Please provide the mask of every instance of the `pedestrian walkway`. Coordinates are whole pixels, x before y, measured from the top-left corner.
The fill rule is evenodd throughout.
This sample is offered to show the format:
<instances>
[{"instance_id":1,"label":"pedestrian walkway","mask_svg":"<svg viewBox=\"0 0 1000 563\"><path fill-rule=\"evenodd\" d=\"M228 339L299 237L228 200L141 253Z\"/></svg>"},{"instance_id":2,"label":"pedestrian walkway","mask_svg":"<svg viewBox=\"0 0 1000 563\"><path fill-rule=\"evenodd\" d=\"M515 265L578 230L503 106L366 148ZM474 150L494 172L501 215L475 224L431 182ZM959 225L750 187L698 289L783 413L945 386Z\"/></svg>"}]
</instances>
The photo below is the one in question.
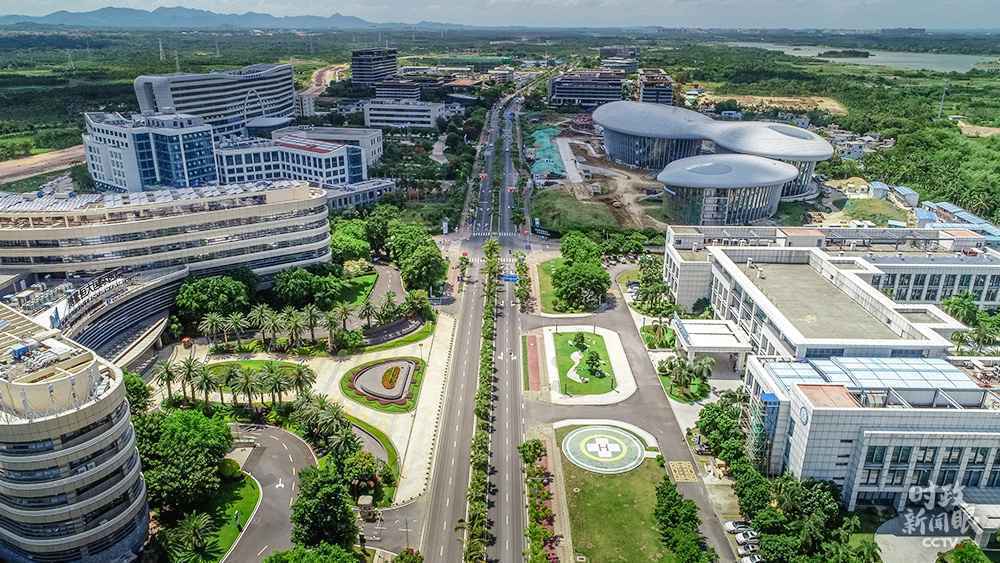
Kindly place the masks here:
<instances>
[{"instance_id":1,"label":"pedestrian walkway","mask_svg":"<svg viewBox=\"0 0 1000 563\"><path fill-rule=\"evenodd\" d=\"M471 235L473 237L496 238L511 238L519 236L519 231L504 231L498 232L490 230L486 231L482 230L474 230Z\"/></svg>"},{"instance_id":2,"label":"pedestrian walkway","mask_svg":"<svg viewBox=\"0 0 1000 563\"><path fill-rule=\"evenodd\" d=\"M527 348L526 352L528 356L528 386L530 391L541 391L540 349L538 342L538 336L529 334L526 338L527 342Z\"/></svg>"}]
</instances>

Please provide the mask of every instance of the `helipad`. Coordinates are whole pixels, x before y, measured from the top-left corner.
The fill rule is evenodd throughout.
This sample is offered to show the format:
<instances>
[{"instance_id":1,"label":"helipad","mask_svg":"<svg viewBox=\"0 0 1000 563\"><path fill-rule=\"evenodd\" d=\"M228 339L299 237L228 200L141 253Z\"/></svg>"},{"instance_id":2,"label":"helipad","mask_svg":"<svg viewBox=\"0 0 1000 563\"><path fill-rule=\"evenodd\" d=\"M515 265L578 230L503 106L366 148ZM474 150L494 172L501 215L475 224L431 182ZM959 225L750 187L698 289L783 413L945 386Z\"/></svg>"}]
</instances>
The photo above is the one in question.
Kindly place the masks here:
<instances>
[{"instance_id":1,"label":"helipad","mask_svg":"<svg viewBox=\"0 0 1000 563\"><path fill-rule=\"evenodd\" d=\"M563 439L562 448L567 458L577 466L596 473L615 474L627 472L640 465L644 457L644 447L637 437L631 433L621 429L609 426L585 426L572 431Z\"/></svg>"}]
</instances>

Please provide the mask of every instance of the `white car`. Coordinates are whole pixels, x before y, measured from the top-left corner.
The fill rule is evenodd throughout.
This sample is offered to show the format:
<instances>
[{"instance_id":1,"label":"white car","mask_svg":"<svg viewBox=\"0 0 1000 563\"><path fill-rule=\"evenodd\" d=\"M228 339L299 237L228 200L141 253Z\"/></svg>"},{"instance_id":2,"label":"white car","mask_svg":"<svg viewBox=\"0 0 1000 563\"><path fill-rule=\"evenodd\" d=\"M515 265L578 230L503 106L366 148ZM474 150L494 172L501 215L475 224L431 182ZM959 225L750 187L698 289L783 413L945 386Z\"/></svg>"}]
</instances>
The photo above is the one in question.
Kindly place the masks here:
<instances>
[{"instance_id":1,"label":"white car","mask_svg":"<svg viewBox=\"0 0 1000 563\"><path fill-rule=\"evenodd\" d=\"M737 521L728 521L724 522L724 527L725 531L731 534L734 534L747 531L751 529L750 523L746 521L739 520Z\"/></svg>"},{"instance_id":2,"label":"white car","mask_svg":"<svg viewBox=\"0 0 1000 563\"><path fill-rule=\"evenodd\" d=\"M745 545L749 543L757 543L759 539L759 534L755 531L751 530L747 530L736 535L736 541L738 545Z\"/></svg>"},{"instance_id":3,"label":"white car","mask_svg":"<svg viewBox=\"0 0 1000 563\"><path fill-rule=\"evenodd\" d=\"M755 554L749 555L741 558L739 563L760 563L764 560L760 555Z\"/></svg>"},{"instance_id":4,"label":"white car","mask_svg":"<svg viewBox=\"0 0 1000 563\"><path fill-rule=\"evenodd\" d=\"M737 552L738 556L747 556L756 553L759 549L759 544L750 543L750 544L739 546Z\"/></svg>"}]
</instances>

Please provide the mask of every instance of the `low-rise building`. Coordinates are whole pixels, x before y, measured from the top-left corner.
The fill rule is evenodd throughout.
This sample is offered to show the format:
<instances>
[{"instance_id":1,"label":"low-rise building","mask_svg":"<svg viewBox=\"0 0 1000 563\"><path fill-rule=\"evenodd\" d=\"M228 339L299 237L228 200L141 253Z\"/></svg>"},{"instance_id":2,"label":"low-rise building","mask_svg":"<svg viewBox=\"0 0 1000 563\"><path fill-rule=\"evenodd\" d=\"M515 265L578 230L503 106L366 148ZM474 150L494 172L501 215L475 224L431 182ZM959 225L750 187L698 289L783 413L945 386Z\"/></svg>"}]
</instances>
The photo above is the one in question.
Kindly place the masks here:
<instances>
[{"instance_id":1,"label":"low-rise building","mask_svg":"<svg viewBox=\"0 0 1000 563\"><path fill-rule=\"evenodd\" d=\"M182 114L135 115L128 117L118 113L88 112L84 114L86 128L83 138L87 167L97 186L103 190L121 192L137 192L158 187L193 187L215 183L217 179L213 149L212 128L199 116Z\"/></svg>"},{"instance_id":2,"label":"low-rise building","mask_svg":"<svg viewBox=\"0 0 1000 563\"><path fill-rule=\"evenodd\" d=\"M638 59L640 51L638 46L610 45L612 46L600 46L599 53L600 58L625 58Z\"/></svg>"},{"instance_id":3,"label":"low-rise building","mask_svg":"<svg viewBox=\"0 0 1000 563\"><path fill-rule=\"evenodd\" d=\"M438 119L444 118L445 104L410 100L373 99L366 102L364 109L365 123L366 127L409 128L433 128L437 126Z\"/></svg>"},{"instance_id":4,"label":"low-rise building","mask_svg":"<svg viewBox=\"0 0 1000 563\"><path fill-rule=\"evenodd\" d=\"M638 60L634 58L610 57L601 60L601 68L611 70L621 70L627 74L631 74L638 71Z\"/></svg>"},{"instance_id":5,"label":"low-rise building","mask_svg":"<svg viewBox=\"0 0 1000 563\"><path fill-rule=\"evenodd\" d=\"M356 183L335 186L327 189L327 199L329 207L333 211L375 204L386 196L398 191L397 184L394 179L378 178Z\"/></svg>"},{"instance_id":6,"label":"low-rise building","mask_svg":"<svg viewBox=\"0 0 1000 563\"><path fill-rule=\"evenodd\" d=\"M365 161L368 166L376 164L381 160L383 153L383 137L381 129L368 128L329 127L316 126L293 126L273 131L271 137L276 140L288 136L300 137L332 144L359 146L364 153Z\"/></svg>"},{"instance_id":7,"label":"low-rise building","mask_svg":"<svg viewBox=\"0 0 1000 563\"><path fill-rule=\"evenodd\" d=\"M311 117L317 115L316 110L316 96L297 92L295 95L295 115L299 117Z\"/></svg>"},{"instance_id":8,"label":"low-rise building","mask_svg":"<svg viewBox=\"0 0 1000 563\"><path fill-rule=\"evenodd\" d=\"M364 181L367 177L367 166L362 148L355 146L334 144L293 135L287 135L272 139L246 139L220 143L215 150L220 181L225 184L249 182L264 180L304 180L322 187Z\"/></svg>"},{"instance_id":9,"label":"low-rise building","mask_svg":"<svg viewBox=\"0 0 1000 563\"><path fill-rule=\"evenodd\" d=\"M645 68L639 70L639 89L638 100L641 102L674 105L674 82L671 76L667 75L662 69Z\"/></svg>"},{"instance_id":10,"label":"low-rise building","mask_svg":"<svg viewBox=\"0 0 1000 563\"><path fill-rule=\"evenodd\" d=\"M552 78L549 83L549 103L553 105L574 105L586 107L593 107L609 102L622 100L623 95L622 90L626 73L619 70L581 70L560 75Z\"/></svg>"},{"instance_id":11,"label":"low-rise building","mask_svg":"<svg viewBox=\"0 0 1000 563\"><path fill-rule=\"evenodd\" d=\"M409 80L384 80L374 84L376 98L404 100L419 100L421 97L421 87L417 82Z\"/></svg>"}]
</instances>

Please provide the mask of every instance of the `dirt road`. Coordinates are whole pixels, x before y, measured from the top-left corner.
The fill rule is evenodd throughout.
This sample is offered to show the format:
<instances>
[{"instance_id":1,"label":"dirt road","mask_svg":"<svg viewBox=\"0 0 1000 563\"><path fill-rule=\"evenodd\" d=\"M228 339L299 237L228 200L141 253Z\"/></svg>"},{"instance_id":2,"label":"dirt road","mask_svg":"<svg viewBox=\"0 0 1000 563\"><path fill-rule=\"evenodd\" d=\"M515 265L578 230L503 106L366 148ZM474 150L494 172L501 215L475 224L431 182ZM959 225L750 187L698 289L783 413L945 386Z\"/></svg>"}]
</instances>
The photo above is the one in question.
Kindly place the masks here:
<instances>
[{"instance_id":1,"label":"dirt road","mask_svg":"<svg viewBox=\"0 0 1000 563\"><path fill-rule=\"evenodd\" d=\"M312 84L301 93L316 96L322 95L330 82L340 80L340 75L346 72L349 64L341 63L322 68L314 72L312 78Z\"/></svg>"},{"instance_id":2,"label":"dirt road","mask_svg":"<svg viewBox=\"0 0 1000 563\"><path fill-rule=\"evenodd\" d=\"M8 183L44 173L66 169L83 162L85 158L83 145L78 145L68 148L24 158L0 162L0 184Z\"/></svg>"}]
</instances>

